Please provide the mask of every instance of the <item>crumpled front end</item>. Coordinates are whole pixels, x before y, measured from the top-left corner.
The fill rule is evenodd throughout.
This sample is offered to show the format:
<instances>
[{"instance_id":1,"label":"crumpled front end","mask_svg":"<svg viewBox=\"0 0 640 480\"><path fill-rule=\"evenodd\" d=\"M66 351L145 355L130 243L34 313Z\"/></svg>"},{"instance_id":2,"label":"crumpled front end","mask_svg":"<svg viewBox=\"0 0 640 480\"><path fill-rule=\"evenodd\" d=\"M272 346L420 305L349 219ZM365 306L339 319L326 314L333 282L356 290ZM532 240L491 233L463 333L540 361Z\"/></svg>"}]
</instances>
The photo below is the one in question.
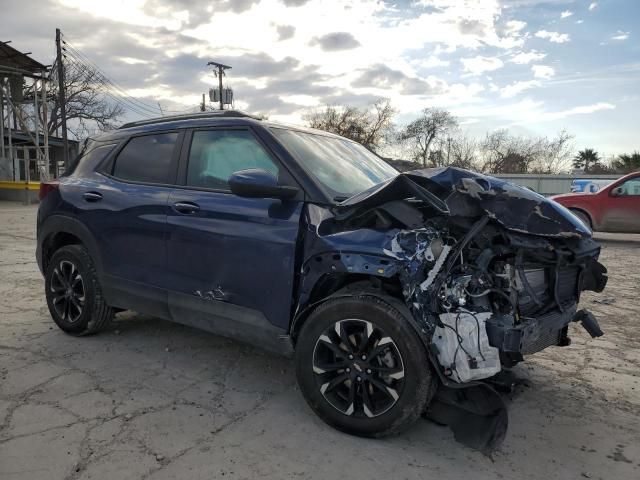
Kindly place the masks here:
<instances>
[{"instance_id":1,"label":"crumpled front end","mask_svg":"<svg viewBox=\"0 0 640 480\"><path fill-rule=\"evenodd\" d=\"M386 276L397 275L405 301L419 327L435 368L446 391L436 403L439 413L456 404L468 414L474 414L480 402L488 420L468 436L468 421L457 422L462 431L453 429L461 440L486 451L498 445L506 432L504 405L487 383L502 370L547 347L569 345L568 326L573 321L579 321L593 337L603 334L590 311L576 311L582 290L602 291L607 283L606 269L597 261L600 249L583 224L561 206L529 190L499 180L458 169L448 168L407 173L352 198L333 208L329 234L316 236L316 241L328 241L332 237L360 235L365 239L383 242L382 251L387 261L382 271ZM477 434L483 429L492 429L492 433ZM466 394L461 393L465 387L475 387Z\"/></svg>"}]
</instances>

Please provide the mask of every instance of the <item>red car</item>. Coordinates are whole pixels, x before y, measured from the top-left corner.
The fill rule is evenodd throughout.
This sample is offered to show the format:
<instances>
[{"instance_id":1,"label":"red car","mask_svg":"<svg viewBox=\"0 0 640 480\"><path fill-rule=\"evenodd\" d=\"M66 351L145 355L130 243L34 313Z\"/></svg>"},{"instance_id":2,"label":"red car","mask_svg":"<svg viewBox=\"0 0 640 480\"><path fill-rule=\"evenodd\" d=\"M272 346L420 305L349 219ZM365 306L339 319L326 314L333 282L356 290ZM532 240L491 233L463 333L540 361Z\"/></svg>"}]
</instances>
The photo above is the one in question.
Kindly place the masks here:
<instances>
[{"instance_id":1,"label":"red car","mask_svg":"<svg viewBox=\"0 0 640 480\"><path fill-rule=\"evenodd\" d=\"M640 170L625 176L604 187L596 193L572 193L553 196L552 199L569 209L578 217L593 231L635 233L640 233Z\"/></svg>"}]
</instances>

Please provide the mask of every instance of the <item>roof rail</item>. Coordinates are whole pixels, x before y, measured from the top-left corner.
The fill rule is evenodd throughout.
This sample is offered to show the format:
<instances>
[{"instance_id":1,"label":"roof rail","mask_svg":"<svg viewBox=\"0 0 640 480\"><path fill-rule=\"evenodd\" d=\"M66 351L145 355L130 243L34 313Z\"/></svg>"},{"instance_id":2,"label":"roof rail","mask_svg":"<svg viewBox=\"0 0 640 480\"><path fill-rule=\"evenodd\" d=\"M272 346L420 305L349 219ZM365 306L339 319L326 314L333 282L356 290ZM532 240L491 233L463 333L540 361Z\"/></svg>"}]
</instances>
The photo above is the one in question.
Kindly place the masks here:
<instances>
[{"instance_id":1,"label":"roof rail","mask_svg":"<svg viewBox=\"0 0 640 480\"><path fill-rule=\"evenodd\" d=\"M261 120L260 118L238 110L221 110L223 111L200 112L187 114L167 116L125 123L117 129L123 129L133 127L170 122L174 121L189 120L207 118L232 117L238 117L251 118L257 120Z\"/></svg>"}]
</instances>

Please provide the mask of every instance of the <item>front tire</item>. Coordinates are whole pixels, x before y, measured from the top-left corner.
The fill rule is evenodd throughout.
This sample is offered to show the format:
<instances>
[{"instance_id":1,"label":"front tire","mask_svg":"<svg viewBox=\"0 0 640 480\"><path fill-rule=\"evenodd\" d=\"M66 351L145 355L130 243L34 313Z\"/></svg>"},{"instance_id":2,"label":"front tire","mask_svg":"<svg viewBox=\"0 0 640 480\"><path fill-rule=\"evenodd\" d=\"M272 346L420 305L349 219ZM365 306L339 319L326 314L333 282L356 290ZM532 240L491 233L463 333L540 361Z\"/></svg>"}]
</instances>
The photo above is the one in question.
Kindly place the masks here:
<instances>
[{"instance_id":1,"label":"front tire","mask_svg":"<svg viewBox=\"0 0 640 480\"><path fill-rule=\"evenodd\" d=\"M78 336L96 333L106 327L114 316L114 310L105 303L95 267L89 254L84 247L77 245L70 245L61 248L54 253L47 266L45 273L45 288L47 304L52 318L59 328L67 333Z\"/></svg>"},{"instance_id":2,"label":"front tire","mask_svg":"<svg viewBox=\"0 0 640 480\"><path fill-rule=\"evenodd\" d=\"M585 213L579 210L571 210L572 213L581 220L582 223L592 232L593 232L593 228L590 217Z\"/></svg>"},{"instance_id":3,"label":"front tire","mask_svg":"<svg viewBox=\"0 0 640 480\"><path fill-rule=\"evenodd\" d=\"M327 300L313 311L302 327L296 347L296 372L299 385L307 402L317 415L330 425L344 432L364 437L380 437L398 433L409 427L424 411L434 391L434 380L425 348L407 319L397 308L375 296L361 294L348 297L339 297Z\"/></svg>"}]
</instances>

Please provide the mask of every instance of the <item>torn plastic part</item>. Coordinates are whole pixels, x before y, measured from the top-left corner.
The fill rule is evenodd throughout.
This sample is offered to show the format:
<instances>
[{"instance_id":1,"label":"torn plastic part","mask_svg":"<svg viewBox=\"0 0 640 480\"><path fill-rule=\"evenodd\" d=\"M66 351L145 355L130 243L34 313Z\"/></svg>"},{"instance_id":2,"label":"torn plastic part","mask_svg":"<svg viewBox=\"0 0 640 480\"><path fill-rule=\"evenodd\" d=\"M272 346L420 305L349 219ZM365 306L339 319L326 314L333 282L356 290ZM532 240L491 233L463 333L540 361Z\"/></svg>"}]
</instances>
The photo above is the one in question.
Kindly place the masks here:
<instances>
[{"instance_id":1,"label":"torn plastic part","mask_svg":"<svg viewBox=\"0 0 640 480\"><path fill-rule=\"evenodd\" d=\"M451 246L445 245L442 249L442 251L439 256L433 267L429 272L426 279L420 285L421 290L424 291L428 289L432 284L436 276L440 271L448 255L451 250Z\"/></svg>"},{"instance_id":2,"label":"torn plastic part","mask_svg":"<svg viewBox=\"0 0 640 480\"><path fill-rule=\"evenodd\" d=\"M594 315L589 311L585 309L582 309L575 314L574 321L580 321L584 329L590 334L592 338L596 338L602 336L603 332L600 327Z\"/></svg>"},{"instance_id":3,"label":"torn plastic part","mask_svg":"<svg viewBox=\"0 0 640 480\"><path fill-rule=\"evenodd\" d=\"M425 417L439 424L450 426L457 441L471 448L477 449L487 456L502 444L508 427L508 417L507 408L501 396L491 386L479 383L461 388L451 388L441 384L425 415Z\"/></svg>"},{"instance_id":4,"label":"torn plastic part","mask_svg":"<svg viewBox=\"0 0 640 480\"><path fill-rule=\"evenodd\" d=\"M463 383L490 377L498 373L501 369L499 350L489 344L485 323L493 314L488 312L476 313L464 310L456 312L445 313L438 315L443 326L436 326L432 342L438 349L437 356L440 364L448 370L452 379Z\"/></svg>"}]
</instances>

